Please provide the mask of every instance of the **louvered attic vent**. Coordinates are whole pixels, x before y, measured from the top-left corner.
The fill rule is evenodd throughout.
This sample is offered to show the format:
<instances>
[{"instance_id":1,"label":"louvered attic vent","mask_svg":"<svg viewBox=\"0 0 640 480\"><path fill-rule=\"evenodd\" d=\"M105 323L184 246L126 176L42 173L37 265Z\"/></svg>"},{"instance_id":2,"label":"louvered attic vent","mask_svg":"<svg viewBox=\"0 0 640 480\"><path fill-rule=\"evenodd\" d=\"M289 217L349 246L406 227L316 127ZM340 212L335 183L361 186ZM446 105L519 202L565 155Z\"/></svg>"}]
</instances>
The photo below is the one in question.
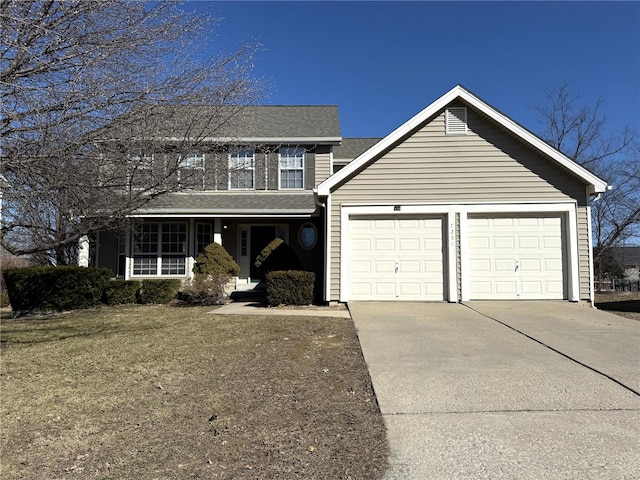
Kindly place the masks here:
<instances>
[{"instance_id":1,"label":"louvered attic vent","mask_svg":"<svg viewBox=\"0 0 640 480\"><path fill-rule=\"evenodd\" d=\"M457 135L467 135L467 111L466 107L450 107L445 109L445 124L446 134Z\"/></svg>"}]
</instances>

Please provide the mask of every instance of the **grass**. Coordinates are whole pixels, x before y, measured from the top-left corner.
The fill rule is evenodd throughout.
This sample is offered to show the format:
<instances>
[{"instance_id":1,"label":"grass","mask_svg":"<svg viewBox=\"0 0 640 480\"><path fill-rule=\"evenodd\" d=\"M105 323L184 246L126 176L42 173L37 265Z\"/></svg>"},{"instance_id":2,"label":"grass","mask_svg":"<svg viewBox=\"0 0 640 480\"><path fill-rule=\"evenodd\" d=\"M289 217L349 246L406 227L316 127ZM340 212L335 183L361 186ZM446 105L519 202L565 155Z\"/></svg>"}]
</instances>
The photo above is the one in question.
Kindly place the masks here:
<instances>
[{"instance_id":1,"label":"grass","mask_svg":"<svg viewBox=\"0 0 640 480\"><path fill-rule=\"evenodd\" d=\"M388 449L382 420L351 320L309 317L215 316L207 314L212 308L181 309L162 306L125 306L3 321L1 326L2 362L0 370L0 398L1 440L0 479L54 479L71 477L87 479L165 479L207 478L248 479L380 479L386 469Z\"/></svg>"},{"instance_id":2,"label":"grass","mask_svg":"<svg viewBox=\"0 0 640 480\"><path fill-rule=\"evenodd\" d=\"M600 309L605 310L630 319L640 320L640 292L604 292L600 293L596 293L596 307Z\"/></svg>"}]
</instances>

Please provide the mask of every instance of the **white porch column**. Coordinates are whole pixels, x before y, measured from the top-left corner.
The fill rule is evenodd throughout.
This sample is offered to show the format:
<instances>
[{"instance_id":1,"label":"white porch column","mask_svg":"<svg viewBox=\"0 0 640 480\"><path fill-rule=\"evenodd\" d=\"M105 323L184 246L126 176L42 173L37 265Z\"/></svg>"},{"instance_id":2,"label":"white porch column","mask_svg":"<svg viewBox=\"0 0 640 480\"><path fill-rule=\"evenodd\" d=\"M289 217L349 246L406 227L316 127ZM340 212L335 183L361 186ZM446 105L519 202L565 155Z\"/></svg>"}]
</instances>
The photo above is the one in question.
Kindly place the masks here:
<instances>
[{"instance_id":1,"label":"white porch column","mask_svg":"<svg viewBox=\"0 0 640 480\"><path fill-rule=\"evenodd\" d=\"M90 247L89 240L88 236L84 235L79 241L78 265L82 267L89 267L89 251Z\"/></svg>"},{"instance_id":2,"label":"white porch column","mask_svg":"<svg viewBox=\"0 0 640 480\"><path fill-rule=\"evenodd\" d=\"M222 245L222 222L220 218L216 218L215 220L214 218L214 234L213 239L214 243L216 243Z\"/></svg>"}]
</instances>

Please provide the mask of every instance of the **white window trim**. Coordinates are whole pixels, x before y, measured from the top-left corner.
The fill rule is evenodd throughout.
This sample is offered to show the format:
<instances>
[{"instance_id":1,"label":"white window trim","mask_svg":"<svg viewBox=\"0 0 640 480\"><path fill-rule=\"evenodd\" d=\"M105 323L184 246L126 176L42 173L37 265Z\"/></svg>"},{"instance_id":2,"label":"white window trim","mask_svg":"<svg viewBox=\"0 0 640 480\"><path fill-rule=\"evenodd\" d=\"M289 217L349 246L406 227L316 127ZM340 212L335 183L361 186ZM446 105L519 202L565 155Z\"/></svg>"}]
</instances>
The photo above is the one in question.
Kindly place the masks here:
<instances>
[{"instance_id":1,"label":"white window trim","mask_svg":"<svg viewBox=\"0 0 640 480\"><path fill-rule=\"evenodd\" d=\"M284 147L279 149L278 154L278 190L305 190L305 156L306 152L304 148L298 147ZM284 168L281 166L282 154L282 150L301 151L302 153L302 168ZM302 173L302 182L301 187L287 188L282 188L282 170L300 170Z\"/></svg>"},{"instance_id":2,"label":"white window trim","mask_svg":"<svg viewBox=\"0 0 640 480\"><path fill-rule=\"evenodd\" d=\"M205 153L189 153L184 155L180 155L178 166L180 169L203 170L205 169ZM194 164L194 160L200 163L198 164Z\"/></svg>"},{"instance_id":3,"label":"white window trim","mask_svg":"<svg viewBox=\"0 0 640 480\"><path fill-rule=\"evenodd\" d=\"M189 235L190 231L188 222L180 221L181 222L163 221L155 221L148 224L156 224L159 226L158 233L158 238L155 255L156 261L156 274L134 274L135 256L140 256L153 257L154 253L136 253L134 248L135 236L133 232L129 235L130 239L130 253L128 256L130 263L127 267L128 273L130 267L130 278L183 278L189 275L188 263L189 255ZM163 231L162 227L166 224L172 225L177 224L185 225L186 229L185 236L185 252L182 254L173 254L169 253L163 254L162 249L162 235ZM167 256L172 255L184 255L185 261L185 274L162 274L162 261L163 255Z\"/></svg>"},{"instance_id":4,"label":"white window trim","mask_svg":"<svg viewBox=\"0 0 640 480\"><path fill-rule=\"evenodd\" d=\"M229 169L228 190L244 191L248 191L255 190L255 184L256 186L255 177L255 168L256 154L255 150L251 149L242 149L228 154L228 167ZM252 188L238 188L232 186L232 169L231 165L232 159L234 154L240 153L241 152L252 152L252 160L250 168L243 168L242 171L246 171L250 170L252 173ZM240 171L239 169L236 171Z\"/></svg>"}]
</instances>

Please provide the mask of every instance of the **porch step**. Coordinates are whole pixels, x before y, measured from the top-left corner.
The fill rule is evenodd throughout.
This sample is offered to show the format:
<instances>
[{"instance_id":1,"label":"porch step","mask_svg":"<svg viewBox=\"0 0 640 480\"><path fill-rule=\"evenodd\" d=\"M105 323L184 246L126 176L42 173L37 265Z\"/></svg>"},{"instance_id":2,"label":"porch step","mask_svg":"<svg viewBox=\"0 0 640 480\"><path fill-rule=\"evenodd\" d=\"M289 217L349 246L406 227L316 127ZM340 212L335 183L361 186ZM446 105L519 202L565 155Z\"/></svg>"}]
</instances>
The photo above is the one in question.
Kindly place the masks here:
<instances>
[{"instance_id":1,"label":"porch step","mask_svg":"<svg viewBox=\"0 0 640 480\"><path fill-rule=\"evenodd\" d=\"M232 301L245 302L254 302L264 304L266 304L266 289L257 289L253 290L237 290L232 292L230 296Z\"/></svg>"},{"instance_id":2,"label":"porch step","mask_svg":"<svg viewBox=\"0 0 640 480\"><path fill-rule=\"evenodd\" d=\"M231 292L230 297L233 301L252 302L266 303L266 285L263 281L258 283L236 283L235 290Z\"/></svg>"}]
</instances>

